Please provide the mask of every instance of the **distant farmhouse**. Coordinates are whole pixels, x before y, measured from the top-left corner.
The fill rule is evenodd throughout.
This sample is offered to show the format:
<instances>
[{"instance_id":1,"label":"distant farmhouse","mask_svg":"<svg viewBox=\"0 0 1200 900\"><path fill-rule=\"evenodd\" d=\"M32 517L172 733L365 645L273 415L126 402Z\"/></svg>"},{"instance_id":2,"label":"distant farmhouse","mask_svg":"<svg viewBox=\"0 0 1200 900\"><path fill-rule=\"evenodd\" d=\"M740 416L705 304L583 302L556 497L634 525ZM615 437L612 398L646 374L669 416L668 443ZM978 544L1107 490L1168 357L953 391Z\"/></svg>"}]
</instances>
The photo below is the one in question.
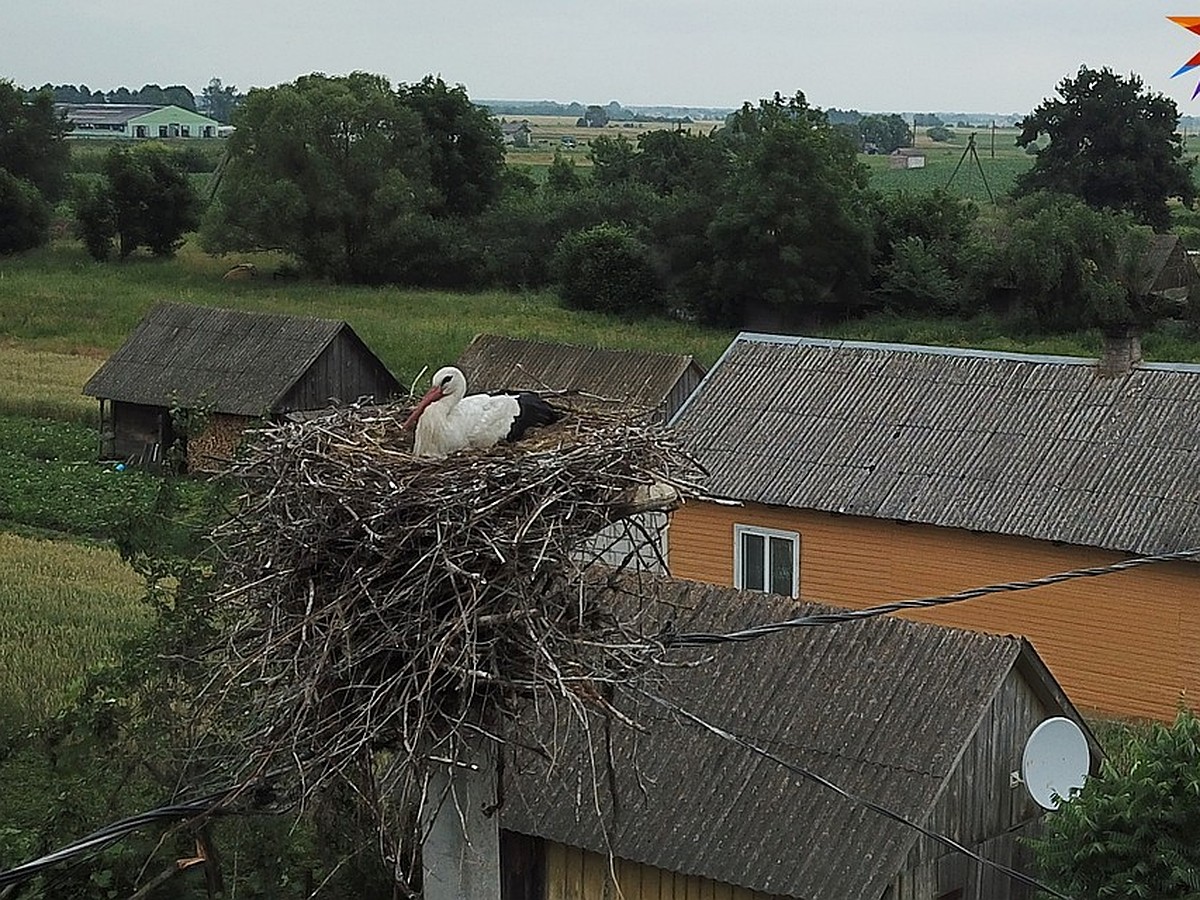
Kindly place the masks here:
<instances>
[{"instance_id":1,"label":"distant farmhouse","mask_svg":"<svg viewBox=\"0 0 1200 900\"><path fill-rule=\"evenodd\" d=\"M532 130L527 121L505 122L500 125L503 143L508 146L523 148L529 147L531 143Z\"/></svg>"},{"instance_id":2,"label":"distant farmhouse","mask_svg":"<svg viewBox=\"0 0 1200 900\"><path fill-rule=\"evenodd\" d=\"M106 138L145 139L172 138L189 139L218 137L220 123L216 120L178 106L161 106L138 104L59 104L57 108L72 127L69 136L73 138L95 139Z\"/></svg>"},{"instance_id":3,"label":"distant farmhouse","mask_svg":"<svg viewBox=\"0 0 1200 900\"><path fill-rule=\"evenodd\" d=\"M292 412L315 410L368 397L382 402L401 391L393 375L344 321L247 312L162 302L151 310L122 345L84 386L83 393L100 400L102 458L157 464L167 462L170 449L179 450L189 470L217 469L233 454L248 426Z\"/></svg>"}]
</instances>

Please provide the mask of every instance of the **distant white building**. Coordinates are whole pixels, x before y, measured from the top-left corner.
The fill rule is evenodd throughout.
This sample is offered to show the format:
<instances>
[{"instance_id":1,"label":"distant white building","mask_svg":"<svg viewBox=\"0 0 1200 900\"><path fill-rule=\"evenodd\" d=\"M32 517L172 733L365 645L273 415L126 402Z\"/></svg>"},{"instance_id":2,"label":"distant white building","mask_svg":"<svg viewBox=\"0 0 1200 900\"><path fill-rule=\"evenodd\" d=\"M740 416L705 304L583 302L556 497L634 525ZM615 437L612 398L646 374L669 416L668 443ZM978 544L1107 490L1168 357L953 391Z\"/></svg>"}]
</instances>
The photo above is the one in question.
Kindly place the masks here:
<instances>
[{"instance_id":1,"label":"distant white building","mask_svg":"<svg viewBox=\"0 0 1200 900\"><path fill-rule=\"evenodd\" d=\"M180 139L215 138L219 136L220 123L216 120L178 106L161 106L142 104L61 104L55 107L61 111L72 128L68 135L72 138L97 139Z\"/></svg>"},{"instance_id":2,"label":"distant white building","mask_svg":"<svg viewBox=\"0 0 1200 900\"><path fill-rule=\"evenodd\" d=\"M911 169L924 168L926 164L926 157L923 152L910 148L900 148L889 154L889 167L895 169Z\"/></svg>"}]
</instances>

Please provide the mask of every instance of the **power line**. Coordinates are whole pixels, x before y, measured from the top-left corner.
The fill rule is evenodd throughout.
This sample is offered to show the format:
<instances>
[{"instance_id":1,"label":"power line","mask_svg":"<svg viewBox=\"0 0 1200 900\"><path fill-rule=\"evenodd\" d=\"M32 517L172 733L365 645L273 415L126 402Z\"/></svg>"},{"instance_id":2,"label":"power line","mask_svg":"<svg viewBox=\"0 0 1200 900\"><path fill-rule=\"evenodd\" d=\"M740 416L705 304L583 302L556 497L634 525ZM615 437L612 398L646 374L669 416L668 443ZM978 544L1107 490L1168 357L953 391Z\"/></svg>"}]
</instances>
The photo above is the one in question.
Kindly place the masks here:
<instances>
[{"instance_id":1,"label":"power line","mask_svg":"<svg viewBox=\"0 0 1200 900\"><path fill-rule=\"evenodd\" d=\"M239 785L187 802L162 806L107 825L76 841L50 853L6 871L0 871L0 888L25 882L61 863L100 852L120 840L154 822L194 818L204 814L230 815L242 813L222 806L226 801L244 789Z\"/></svg>"},{"instance_id":2,"label":"power line","mask_svg":"<svg viewBox=\"0 0 1200 900\"><path fill-rule=\"evenodd\" d=\"M1077 569L1028 580L1002 583L973 588L952 594L891 602L861 609L806 615L726 633L693 632L677 634L667 628L654 637L655 642L669 648L703 646L753 640L795 628L826 626L872 618L905 610L938 607L994 594L1018 592L1088 577L1100 577L1147 565L1191 559L1200 555L1200 547L1186 550L1127 559L1109 565Z\"/></svg>"},{"instance_id":3,"label":"power line","mask_svg":"<svg viewBox=\"0 0 1200 900\"><path fill-rule=\"evenodd\" d=\"M985 857L945 835L933 831L878 803L848 791L823 776L782 758L750 740L721 728L668 700L643 690L642 694L650 700L687 719L712 734L758 755L793 773L830 790L853 803L864 807L917 831L922 835L1001 873L1011 879L1062 900L1073 900L1070 896L1062 893L1027 874Z\"/></svg>"}]
</instances>

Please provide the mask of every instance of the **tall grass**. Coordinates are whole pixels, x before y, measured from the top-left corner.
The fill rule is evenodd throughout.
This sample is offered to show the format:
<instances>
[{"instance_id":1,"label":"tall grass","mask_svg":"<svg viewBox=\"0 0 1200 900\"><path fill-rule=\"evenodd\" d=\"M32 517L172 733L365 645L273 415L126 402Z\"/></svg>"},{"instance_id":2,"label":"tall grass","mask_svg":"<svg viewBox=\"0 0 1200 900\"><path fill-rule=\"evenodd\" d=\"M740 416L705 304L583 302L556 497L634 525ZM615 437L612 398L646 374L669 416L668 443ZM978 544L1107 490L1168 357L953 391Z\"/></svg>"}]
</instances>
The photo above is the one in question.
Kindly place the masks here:
<instances>
[{"instance_id":1,"label":"tall grass","mask_svg":"<svg viewBox=\"0 0 1200 900\"><path fill-rule=\"evenodd\" d=\"M436 368L457 356L476 333L488 332L539 339L693 354L704 363L711 363L726 346L733 333L660 318L632 321L564 309L549 292L484 291L469 293L276 281L269 276L281 262L276 256L247 254L215 259L189 244L172 261L136 256L122 263L97 264L72 242L63 242L6 261L0 273L0 335L28 349L68 354L108 354L117 348L151 306L160 299L261 311L345 319L405 384L424 367ZM263 277L241 282L225 282L221 276L234 262L254 261Z\"/></svg>"},{"instance_id":2,"label":"tall grass","mask_svg":"<svg viewBox=\"0 0 1200 900\"><path fill-rule=\"evenodd\" d=\"M18 721L34 722L54 713L71 698L76 682L92 667L114 659L121 644L149 624L149 612L139 601L144 591L144 581L111 548L29 538L0 532L0 556L5 574L0 580L0 712Z\"/></svg>"},{"instance_id":3,"label":"tall grass","mask_svg":"<svg viewBox=\"0 0 1200 900\"><path fill-rule=\"evenodd\" d=\"M104 361L100 354L68 354L34 350L11 341L3 341L0 347L0 413L28 416L94 425L97 419L97 400L82 395L81 388Z\"/></svg>"}]
</instances>

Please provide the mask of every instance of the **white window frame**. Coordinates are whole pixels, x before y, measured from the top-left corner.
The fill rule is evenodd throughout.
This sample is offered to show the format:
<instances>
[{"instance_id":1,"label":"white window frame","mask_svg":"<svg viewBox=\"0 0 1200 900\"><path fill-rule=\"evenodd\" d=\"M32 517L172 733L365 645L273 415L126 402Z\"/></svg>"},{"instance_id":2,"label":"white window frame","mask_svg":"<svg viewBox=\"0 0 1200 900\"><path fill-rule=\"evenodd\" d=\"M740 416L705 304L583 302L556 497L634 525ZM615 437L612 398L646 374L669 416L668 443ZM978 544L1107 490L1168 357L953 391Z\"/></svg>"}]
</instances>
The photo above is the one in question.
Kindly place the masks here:
<instances>
[{"instance_id":1,"label":"white window frame","mask_svg":"<svg viewBox=\"0 0 1200 900\"><path fill-rule=\"evenodd\" d=\"M733 551L734 587L740 589L745 589L743 571L742 537L746 534L758 535L765 539L765 545L768 556L765 560L764 584L769 584L770 558L770 537L790 540L792 545L792 583L791 598L798 598L800 572L800 555L801 537L798 532L750 525L734 524Z\"/></svg>"}]
</instances>

